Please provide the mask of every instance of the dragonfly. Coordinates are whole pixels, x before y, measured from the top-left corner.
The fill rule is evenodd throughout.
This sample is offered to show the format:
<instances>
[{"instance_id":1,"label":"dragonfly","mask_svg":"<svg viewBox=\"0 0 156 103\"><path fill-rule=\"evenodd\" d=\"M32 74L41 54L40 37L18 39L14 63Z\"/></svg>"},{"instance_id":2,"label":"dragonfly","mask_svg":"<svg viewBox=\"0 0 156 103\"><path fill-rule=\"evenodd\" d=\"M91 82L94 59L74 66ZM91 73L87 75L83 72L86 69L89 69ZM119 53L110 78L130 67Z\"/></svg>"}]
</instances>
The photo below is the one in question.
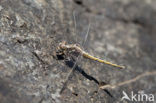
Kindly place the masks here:
<instances>
[{"instance_id":1,"label":"dragonfly","mask_svg":"<svg viewBox=\"0 0 156 103\"><path fill-rule=\"evenodd\" d=\"M108 61L98 58L94 56L93 56L85 51L79 46L81 45L75 44L67 44L66 41L61 41L63 42L60 42L57 48L57 50L56 55L62 58L63 59L68 57L69 55L70 54L76 56L76 60L72 58L74 62L73 63L71 71L69 72L67 77L61 90L60 93L61 94L64 90L65 89L69 79L70 79L76 68L77 64L77 63L82 57L92 60L105 64L113 66L118 68L123 69L126 67L124 66L112 63ZM89 24L87 32L85 37L81 44L83 46L84 46L88 37L90 28L90 24ZM76 29L76 25L77 25L76 23L75 12L73 12L74 21L75 27L75 31ZM92 81L93 80L98 83L98 81L92 77Z\"/></svg>"}]
</instances>

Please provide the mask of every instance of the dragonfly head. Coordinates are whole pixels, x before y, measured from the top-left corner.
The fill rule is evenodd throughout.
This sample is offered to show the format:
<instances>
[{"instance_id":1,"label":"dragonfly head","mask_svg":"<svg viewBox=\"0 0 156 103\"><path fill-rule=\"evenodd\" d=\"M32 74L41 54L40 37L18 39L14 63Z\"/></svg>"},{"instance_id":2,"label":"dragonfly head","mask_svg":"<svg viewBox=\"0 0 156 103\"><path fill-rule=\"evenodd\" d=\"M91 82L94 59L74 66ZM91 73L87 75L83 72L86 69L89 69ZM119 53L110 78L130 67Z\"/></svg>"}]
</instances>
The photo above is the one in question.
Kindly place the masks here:
<instances>
[{"instance_id":1,"label":"dragonfly head","mask_svg":"<svg viewBox=\"0 0 156 103\"><path fill-rule=\"evenodd\" d=\"M63 41L60 43L59 44L56 51L55 55L58 60L64 60L65 59L66 51L65 53L66 50L65 45L66 47L66 43L67 42Z\"/></svg>"},{"instance_id":2,"label":"dragonfly head","mask_svg":"<svg viewBox=\"0 0 156 103\"><path fill-rule=\"evenodd\" d=\"M66 49L66 41L61 41L63 42L59 43L59 49L64 50Z\"/></svg>"}]
</instances>

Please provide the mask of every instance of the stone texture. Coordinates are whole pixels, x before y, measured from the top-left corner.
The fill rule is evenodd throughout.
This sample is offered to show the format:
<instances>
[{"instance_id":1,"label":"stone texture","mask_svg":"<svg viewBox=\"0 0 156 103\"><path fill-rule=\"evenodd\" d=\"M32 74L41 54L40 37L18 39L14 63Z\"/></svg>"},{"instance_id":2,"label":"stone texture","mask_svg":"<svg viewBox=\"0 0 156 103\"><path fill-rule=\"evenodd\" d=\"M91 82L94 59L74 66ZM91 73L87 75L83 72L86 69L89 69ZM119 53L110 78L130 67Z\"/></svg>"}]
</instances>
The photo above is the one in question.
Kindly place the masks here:
<instances>
[{"instance_id":1,"label":"stone texture","mask_svg":"<svg viewBox=\"0 0 156 103\"><path fill-rule=\"evenodd\" d=\"M0 0L0 79L0 99L1 103L48 103L77 103L75 102L84 103L122 103L128 103L131 101L121 101L122 95L122 90L129 94L132 90L136 93L142 90L146 93L153 94L156 96L156 91L155 87L156 77L155 75L147 75L134 82L112 89L102 90L98 88L98 82L104 82L108 84L115 84L132 79L139 75L149 72L155 72L156 64L156 35L155 37L156 29L156 4L155 0L130 0L97 0L99 1L91 0L56 0ZM72 76L69 80L62 94L60 92L67 76L71 69L73 64L70 61L64 62L64 60L57 60L55 57L55 53L58 43L64 40L70 43L75 43L79 44L87 51L91 54L104 59L109 60L115 63L125 65L127 68L123 70L82 58L78 62L78 64ZM89 24L91 24L89 35L84 45L83 43L87 30ZM73 11L74 11L76 19L76 30L74 26Z\"/></svg>"}]
</instances>

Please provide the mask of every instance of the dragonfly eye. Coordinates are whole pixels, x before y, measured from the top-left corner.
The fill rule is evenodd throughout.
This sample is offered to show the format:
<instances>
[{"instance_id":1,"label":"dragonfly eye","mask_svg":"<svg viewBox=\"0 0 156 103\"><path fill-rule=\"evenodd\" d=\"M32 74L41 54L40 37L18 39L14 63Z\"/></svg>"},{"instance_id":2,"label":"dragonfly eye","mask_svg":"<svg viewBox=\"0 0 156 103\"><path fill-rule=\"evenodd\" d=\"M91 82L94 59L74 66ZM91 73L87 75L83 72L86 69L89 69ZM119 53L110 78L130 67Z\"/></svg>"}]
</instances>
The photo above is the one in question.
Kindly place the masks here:
<instances>
[{"instance_id":1,"label":"dragonfly eye","mask_svg":"<svg viewBox=\"0 0 156 103\"><path fill-rule=\"evenodd\" d=\"M63 50L67 49L66 48L66 42L65 41L60 43L59 44L59 48Z\"/></svg>"}]
</instances>

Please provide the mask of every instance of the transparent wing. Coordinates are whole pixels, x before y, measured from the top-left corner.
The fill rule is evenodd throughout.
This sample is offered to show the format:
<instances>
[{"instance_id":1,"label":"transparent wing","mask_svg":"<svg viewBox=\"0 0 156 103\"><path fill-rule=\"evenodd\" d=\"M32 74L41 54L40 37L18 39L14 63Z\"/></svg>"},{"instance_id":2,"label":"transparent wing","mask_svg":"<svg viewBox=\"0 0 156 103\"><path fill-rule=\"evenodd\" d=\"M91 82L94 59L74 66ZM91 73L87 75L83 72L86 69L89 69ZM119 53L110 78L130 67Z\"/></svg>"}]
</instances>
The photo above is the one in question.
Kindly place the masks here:
<instances>
[{"instance_id":1,"label":"transparent wing","mask_svg":"<svg viewBox=\"0 0 156 103\"><path fill-rule=\"evenodd\" d=\"M69 72L67 77L61 90L60 93L61 94L64 90L65 89L69 79L71 78L74 72L78 62L82 57L81 53L80 56L79 54L75 61L73 65L72 64L72 68L70 72ZM85 46L87 38L88 38L90 28L90 24L89 23L88 29L83 41L82 41L80 45L83 47L84 46ZM75 29L75 34L76 32L77 25L76 22L75 12L73 12L74 21Z\"/></svg>"}]
</instances>

